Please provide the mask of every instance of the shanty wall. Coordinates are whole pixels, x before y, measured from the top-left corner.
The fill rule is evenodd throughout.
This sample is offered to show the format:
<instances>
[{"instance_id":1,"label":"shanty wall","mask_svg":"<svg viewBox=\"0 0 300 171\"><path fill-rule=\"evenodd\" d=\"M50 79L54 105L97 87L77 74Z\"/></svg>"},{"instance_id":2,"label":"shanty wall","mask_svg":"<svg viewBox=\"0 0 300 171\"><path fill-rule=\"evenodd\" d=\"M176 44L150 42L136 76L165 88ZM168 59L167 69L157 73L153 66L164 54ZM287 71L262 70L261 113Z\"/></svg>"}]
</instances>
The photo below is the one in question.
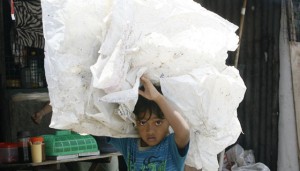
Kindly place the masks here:
<instances>
[{"instance_id":1,"label":"shanty wall","mask_svg":"<svg viewBox=\"0 0 300 171\"><path fill-rule=\"evenodd\" d=\"M244 22L242 36L240 42L240 49L237 67L247 87L247 90L244 99L238 109L238 117L241 123L243 134L239 138L237 142L246 150L251 149L254 151L256 162L261 162L265 164L272 170L277 170L278 149L278 129L279 107L278 101L279 77L279 36L281 8L281 0L248 0L246 4L246 13L244 18ZM244 0L197 0L201 5L225 18L236 25L240 26L241 16L241 10ZM228 65L234 65L236 52L230 52L229 57L227 61ZM238 29L237 34L240 34Z\"/></svg>"}]
</instances>

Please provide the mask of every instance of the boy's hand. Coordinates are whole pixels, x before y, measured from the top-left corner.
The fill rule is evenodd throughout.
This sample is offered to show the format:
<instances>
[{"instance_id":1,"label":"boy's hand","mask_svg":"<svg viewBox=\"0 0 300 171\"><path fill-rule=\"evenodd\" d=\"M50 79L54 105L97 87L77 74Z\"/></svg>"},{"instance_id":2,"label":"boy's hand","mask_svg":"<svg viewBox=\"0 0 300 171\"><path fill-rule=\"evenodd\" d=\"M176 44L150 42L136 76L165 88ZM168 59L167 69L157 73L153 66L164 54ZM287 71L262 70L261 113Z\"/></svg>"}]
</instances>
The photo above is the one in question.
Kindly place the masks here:
<instances>
[{"instance_id":1,"label":"boy's hand","mask_svg":"<svg viewBox=\"0 0 300 171\"><path fill-rule=\"evenodd\" d=\"M155 101L163 95L159 92L158 91L154 86L150 80L143 76L140 79L145 89L144 91L140 90L139 89L139 94L148 99L148 100L152 100Z\"/></svg>"}]
</instances>

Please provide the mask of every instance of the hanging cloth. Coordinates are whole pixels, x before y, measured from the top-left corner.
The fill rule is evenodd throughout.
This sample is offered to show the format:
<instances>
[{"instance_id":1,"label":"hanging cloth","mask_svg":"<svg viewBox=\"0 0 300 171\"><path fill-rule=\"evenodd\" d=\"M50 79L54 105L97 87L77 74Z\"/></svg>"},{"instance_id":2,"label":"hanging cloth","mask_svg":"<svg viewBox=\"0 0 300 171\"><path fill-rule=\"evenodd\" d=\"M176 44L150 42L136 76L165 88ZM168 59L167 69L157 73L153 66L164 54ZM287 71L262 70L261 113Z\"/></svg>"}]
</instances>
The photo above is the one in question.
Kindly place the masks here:
<instances>
[{"instance_id":1,"label":"hanging cloth","mask_svg":"<svg viewBox=\"0 0 300 171\"><path fill-rule=\"evenodd\" d=\"M44 47L43 27L42 24L42 13L41 4L40 0L14 0L14 10L16 26L16 43L20 45L37 48L43 49Z\"/></svg>"}]
</instances>

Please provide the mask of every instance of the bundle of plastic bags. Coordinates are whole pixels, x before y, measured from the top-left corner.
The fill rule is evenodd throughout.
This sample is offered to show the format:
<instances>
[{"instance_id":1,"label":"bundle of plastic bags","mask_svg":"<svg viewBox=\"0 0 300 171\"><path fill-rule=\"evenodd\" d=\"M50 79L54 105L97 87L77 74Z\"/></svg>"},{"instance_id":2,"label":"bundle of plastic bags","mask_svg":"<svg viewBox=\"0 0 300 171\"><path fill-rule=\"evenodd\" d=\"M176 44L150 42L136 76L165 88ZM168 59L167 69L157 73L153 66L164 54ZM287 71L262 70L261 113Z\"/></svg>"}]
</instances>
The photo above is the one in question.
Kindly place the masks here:
<instances>
[{"instance_id":1,"label":"bundle of plastic bags","mask_svg":"<svg viewBox=\"0 0 300 171\"><path fill-rule=\"evenodd\" d=\"M50 99L53 110L53 114L50 127L58 129L68 129L100 136L129 137L137 137L136 131L133 126L135 116L132 112L138 97L139 78L144 74L154 83L160 85L165 96L183 115L191 126L191 142L186 164L198 169L209 170L218 170L217 154L235 142L241 132L236 110L243 98L246 88L238 72L234 67L226 66L227 51L237 49L238 38L235 32L237 27L219 16L205 9L198 4L190 0L153 0L149 1L133 0L92 0L88 1L80 0L42 0L43 18L45 45L45 67Z\"/></svg>"}]
</instances>

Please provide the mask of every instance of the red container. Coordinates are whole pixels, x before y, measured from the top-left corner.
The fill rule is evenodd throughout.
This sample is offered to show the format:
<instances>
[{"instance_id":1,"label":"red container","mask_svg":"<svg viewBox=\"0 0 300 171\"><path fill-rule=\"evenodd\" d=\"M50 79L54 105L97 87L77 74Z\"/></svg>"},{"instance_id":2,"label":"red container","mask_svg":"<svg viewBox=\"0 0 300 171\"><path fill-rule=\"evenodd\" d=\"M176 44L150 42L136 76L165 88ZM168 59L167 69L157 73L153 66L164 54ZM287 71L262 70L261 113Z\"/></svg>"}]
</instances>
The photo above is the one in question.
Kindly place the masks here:
<instances>
[{"instance_id":1,"label":"red container","mask_svg":"<svg viewBox=\"0 0 300 171\"><path fill-rule=\"evenodd\" d=\"M4 142L6 143L0 143L0 163L14 163L18 162L18 145L19 147L18 143L10 143Z\"/></svg>"}]
</instances>

